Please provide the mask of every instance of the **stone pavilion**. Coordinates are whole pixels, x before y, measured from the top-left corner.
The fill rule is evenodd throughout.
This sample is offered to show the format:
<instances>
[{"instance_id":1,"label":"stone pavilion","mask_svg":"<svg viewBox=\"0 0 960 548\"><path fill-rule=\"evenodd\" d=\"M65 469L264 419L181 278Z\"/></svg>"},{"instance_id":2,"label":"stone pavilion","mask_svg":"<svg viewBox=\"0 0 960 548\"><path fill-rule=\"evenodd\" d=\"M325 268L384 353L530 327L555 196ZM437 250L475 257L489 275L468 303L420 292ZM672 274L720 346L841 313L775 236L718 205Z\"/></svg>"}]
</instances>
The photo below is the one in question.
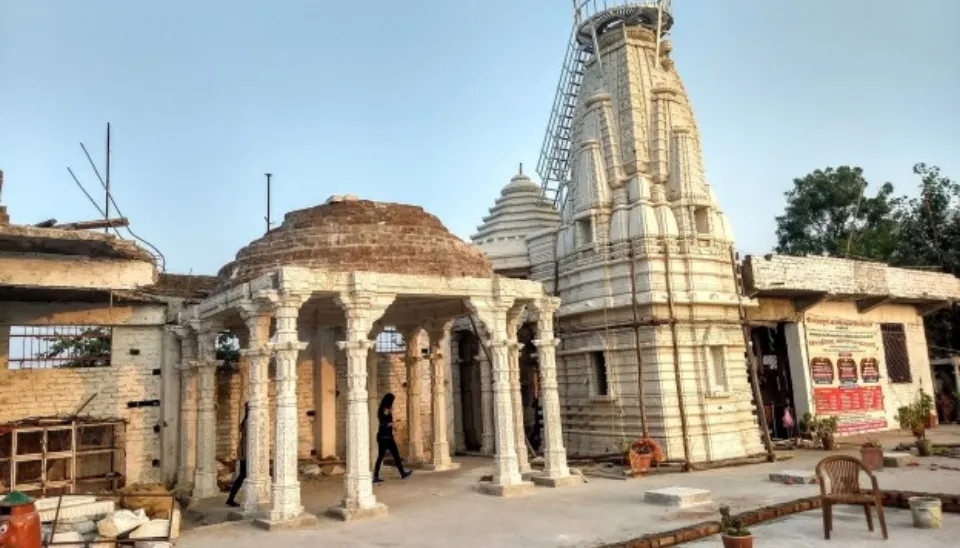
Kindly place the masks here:
<instances>
[{"instance_id":1,"label":"stone pavilion","mask_svg":"<svg viewBox=\"0 0 960 548\"><path fill-rule=\"evenodd\" d=\"M178 481L199 500L217 495L216 472L217 422L214 385L217 371L216 340L223 331L238 334L247 379L248 438L264 442L247 444L243 513L265 527L303 520L297 467L304 434L300 417L306 414L300 401L313 389L298 380L299 365L312 361L315 389L313 400L318 447L325 454L343 446L345 470L342 502L329 511L344 520L380 514L387 509L374 498L371 460L376 407L382 394L373 345L382 330L395 327L407 343L405 393L397 394L407 411L408 444L405 459L428 469L443 470L455 467L448 435L446 354L451 326L456 318L471 314L489 336L495 449L493 480L482 487L489 494L510 495L531 489L534 483L553 486L576 483L568 471L562 438L556 375L556 345L552 319L560 300L545 293L542 283L497 276L482 252L451 235L437 218L414 206L365 201L348 196L331 198L326 204L286 214L283 223L239 251L235 260L221 269L214 293L182 314L178 332L181 342L181 433ZM544 472L525 478L518 469L516 424L511 390L511 364L517 355L516 324L524 313L535 317L545 427ZM419 420L422 376L413 373L421 349L414 341L424 331L429 339L429 429Z\"/></svg>"}]
</instances>

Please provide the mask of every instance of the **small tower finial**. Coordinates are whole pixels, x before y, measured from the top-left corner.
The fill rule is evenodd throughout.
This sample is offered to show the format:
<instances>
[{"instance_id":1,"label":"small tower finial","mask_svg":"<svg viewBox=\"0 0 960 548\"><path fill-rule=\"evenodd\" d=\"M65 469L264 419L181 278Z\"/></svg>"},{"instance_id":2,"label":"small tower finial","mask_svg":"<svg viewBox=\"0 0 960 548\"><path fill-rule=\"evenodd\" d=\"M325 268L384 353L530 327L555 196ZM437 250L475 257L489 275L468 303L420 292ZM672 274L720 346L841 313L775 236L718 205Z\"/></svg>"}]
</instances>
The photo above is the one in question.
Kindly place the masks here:
<instances>
[{"instance_id":1,"label":"small tower finial","mask_svg":"<svg viewBox=\"0 0 960 548\"><path fill-rule=\"evenodd\" d=\"M523 173L523 164L521 161L519 164L519 174L522 175Z\"/></svg>"}]
</instances>

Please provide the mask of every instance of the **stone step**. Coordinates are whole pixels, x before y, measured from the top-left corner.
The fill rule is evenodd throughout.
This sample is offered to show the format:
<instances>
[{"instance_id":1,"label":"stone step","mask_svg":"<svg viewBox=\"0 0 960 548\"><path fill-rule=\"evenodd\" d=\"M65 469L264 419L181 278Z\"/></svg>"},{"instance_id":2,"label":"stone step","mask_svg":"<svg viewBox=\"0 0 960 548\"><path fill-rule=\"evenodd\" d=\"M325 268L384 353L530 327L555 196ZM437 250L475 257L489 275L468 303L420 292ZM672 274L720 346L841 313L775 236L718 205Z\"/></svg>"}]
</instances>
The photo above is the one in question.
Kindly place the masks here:
<instances>
[{"instance_id":1,"label":"stone step","mask_svg":"<svg viewBox=\"0 0 960 548\"><path fill-rule=\"evenodd\" d=\"M916 459L914 455L908 452L884 452L883 457L883 463L884 467L902 467L909 466L916 463Z\"/></svg>"},{"instance_id":2,"label":"stone step","mask_svg":"<svg viewBox=\"0 0 960 548\"><path fill-rule=\"evenodd\" d=\"M687 507L711 502L711 494L709 490L684 487L670 487L646 491L644 497L645 502L652 504L675 507Z\"/></svg>"},{"instance_id":3,"label":"stone step","mask_svg":"<svg viewBox=\"0 0 960 548\"><path fill-rule=\"evenodd\" d=\"M784 470L782 471L773 472L769 474L769 479L771 482L787 484L817 484L817 479L815 473L812 471L796 470Z\"/></svg>"}]
</instances>

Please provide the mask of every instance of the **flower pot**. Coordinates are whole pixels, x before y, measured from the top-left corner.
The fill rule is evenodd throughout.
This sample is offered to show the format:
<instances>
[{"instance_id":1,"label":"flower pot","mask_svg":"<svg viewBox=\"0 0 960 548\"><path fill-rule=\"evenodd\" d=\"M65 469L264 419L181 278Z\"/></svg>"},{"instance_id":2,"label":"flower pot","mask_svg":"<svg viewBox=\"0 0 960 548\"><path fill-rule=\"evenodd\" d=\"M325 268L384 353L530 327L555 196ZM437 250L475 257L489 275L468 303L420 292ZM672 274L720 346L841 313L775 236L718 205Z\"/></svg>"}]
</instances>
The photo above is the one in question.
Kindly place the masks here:
<instances>
[{"instance_id":1,"label":"flower pot","mask_svg":"<svg viewBox=\"0 0 960 548\"><path fill-rule=\"evenodd\" d=\"M835 447L835 439L833 435L829 435L827 436L821 436L821 440L824 450L828 451L832 451Z\"/></svg>"},{"instance_id":2,"label":"flower pot","mask_svg":"<svg viewBox=\"0 0 960 548\"><path fill-rule=\"evenodd\" d=\"M736 537L723 534L721 534L724 548L753 548L753 535Z\"/></svg>"},{"instance_id":3,"label":"flower pot","mask_svg":"<svg viewBox=\"0 0 960 548\"><path fill-rule=\"evenodd\" d=\"M647 472L650 468L653 455L650 453L639 453L632 451L629 454L629 464L632 472L639 473Z\"/></svg>"},{"instance_id":4,"label":"flower pot","mask_svg":"<svg viewBox=\"0 0 960 548\"><path fill-rule=\"evenodd\" d=\"M942 504L940 498L919 496L917 497L910 497L908 500L913 520L914 527L923 529L940 528L942 524Z\"/></svg>"},{"instance_id":5,"label":"flower pot","mask_svg":"<svg viewBox=\"0 0 960 548\"><path fill-rule=\"evenodd\" d=\"M932 455L932 444L931 440L927 439L921 439L916 442L917 447L919 456L923 456L926 457Z\"/></svg>"},{"instance_id":6,"label":"flower pot","mask_svg":"<svg viewBox=\"0 0 960 548\"><path fill-rule=\"evenodd\" d=\"M861 447L860 450L861 460L870 471L883 471L883 451L882 447Z\"/></svg>"}]
</instances>

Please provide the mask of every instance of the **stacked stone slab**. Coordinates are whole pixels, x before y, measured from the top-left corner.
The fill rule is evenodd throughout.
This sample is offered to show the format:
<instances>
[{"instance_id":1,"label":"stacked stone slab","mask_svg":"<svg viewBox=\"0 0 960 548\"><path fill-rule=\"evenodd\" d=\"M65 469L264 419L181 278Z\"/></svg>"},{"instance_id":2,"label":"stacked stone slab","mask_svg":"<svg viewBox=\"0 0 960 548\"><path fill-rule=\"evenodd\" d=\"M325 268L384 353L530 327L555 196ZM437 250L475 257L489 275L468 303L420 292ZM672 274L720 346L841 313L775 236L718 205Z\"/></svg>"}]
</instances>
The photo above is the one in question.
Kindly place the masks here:
<instances>
[{"instance_id":1,"label":"stacked stone slab","mask_svg":"<svg viewBox=\"0 0 960 548\"><path fill-rule=\"evenodd\" d=\"M763 452L745 362L745 350L738 312L739 295L730 254L734 235L704 174L699 133L687 93L671 59L671 45L639 22L605 28L598 38L599 53L586 61L572 126L570 180L560 228L532 234L527 240L533 279L544 282L550 292L556 288L563 304L557 314L563 345L559 368L565 441L572 454L594 454L618 451L622 440L640 437L641 431L629 256L634 255L636 298L641 319L640 343L650 435L662 442L667 458L700 462L742 457ZM684 402L689 455L685 455L673 344L678 345L680 389ZM608 391L599 390L596 352L604 352ZM673 318L668 304L671 297L676 305ZM670 323L676 321L676 342Z\"/></svg>"}]
</instances>

